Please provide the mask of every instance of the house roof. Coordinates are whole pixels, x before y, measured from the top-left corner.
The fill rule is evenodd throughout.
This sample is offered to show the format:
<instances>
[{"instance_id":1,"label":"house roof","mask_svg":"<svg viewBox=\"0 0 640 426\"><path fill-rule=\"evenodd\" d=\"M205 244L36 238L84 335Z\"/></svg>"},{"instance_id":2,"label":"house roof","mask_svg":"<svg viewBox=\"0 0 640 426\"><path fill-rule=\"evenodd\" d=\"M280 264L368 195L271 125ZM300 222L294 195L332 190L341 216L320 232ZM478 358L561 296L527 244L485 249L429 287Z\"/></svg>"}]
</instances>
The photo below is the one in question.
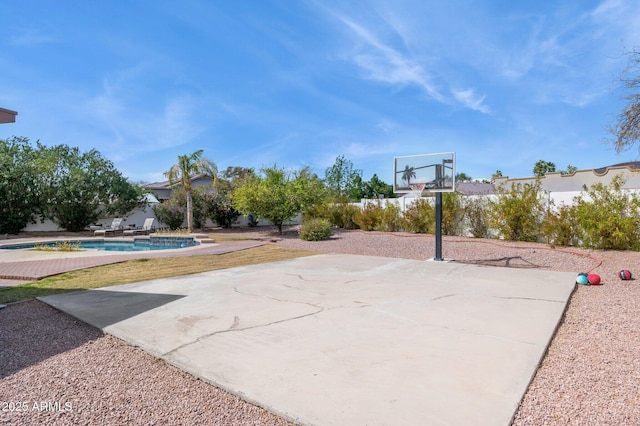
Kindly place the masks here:
<instances>
[{"instance_id":1,"label":"house roof","mask_svg":"<svg viewBox=\"0 0 640 426\"><path fill-rule=\"evenodd\" d=\"M0 123L13 123L15 122L15 118L18 113L15 111L10 110L2 108L0 108Z\"/></svg>"},{"instance_id":2,"label":"house roof","mask_svg":"<svg viewBox=\"0 0 640 426\"><path fill-rule=\"evenodd\" d=\"M615 168L626 167L630 169L638 169L640 172L640 162L636 161L632 161L634 162L625 162L603 167L596 169L592 170L597 174L600 175L605 174L608 170L610 168Z\"/></svg>"},{"instance_id":3,"label":"house roof","mask_svg":"<svg viewBox=\"0 0 640 426\"><path fill-rule=\"evenodd\" d=\"M153 190L172 189L173 186L177 186L181 185L178 183L172 186L168 180L161 182L156 182L142 185L143 188ZM211 179L210 177L204 174L199 174L191 176L192 182L197 181L203 179Z\"/></svg>"},{"instance_id":4,"label":"house roof","mask_svg":"<svg viewBox=\"0 0 640 426\"><path fill-rule=\"evenodd\" d=\"M494 185L490 183L474 182L456 182L455 188L458 193L465 195L489 195L494 194Z\"/></svg>"}]
</instances>

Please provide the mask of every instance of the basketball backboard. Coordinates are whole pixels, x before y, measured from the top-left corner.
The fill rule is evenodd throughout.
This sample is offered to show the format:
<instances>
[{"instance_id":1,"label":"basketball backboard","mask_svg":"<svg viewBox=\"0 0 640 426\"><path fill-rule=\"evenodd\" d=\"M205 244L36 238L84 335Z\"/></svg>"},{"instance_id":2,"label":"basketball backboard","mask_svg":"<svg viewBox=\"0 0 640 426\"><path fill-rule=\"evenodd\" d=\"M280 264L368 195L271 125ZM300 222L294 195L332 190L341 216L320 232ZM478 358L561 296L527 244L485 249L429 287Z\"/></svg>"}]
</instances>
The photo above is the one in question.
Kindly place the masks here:
<instances>
[{"instance_id":1,"label":"basketball backboard","mask_svg":"<svg viewBox=\"0 0 640 426\"><path fill-rule=\"evenodd\" d=\"M393 185L395 193L409 193L415 190L416 184L425 183L424 191L435 192L451 192L455 190L455 152L448 152L446 153L428 154L394 157L394 181Z\"/></svg>"}]
</instances>

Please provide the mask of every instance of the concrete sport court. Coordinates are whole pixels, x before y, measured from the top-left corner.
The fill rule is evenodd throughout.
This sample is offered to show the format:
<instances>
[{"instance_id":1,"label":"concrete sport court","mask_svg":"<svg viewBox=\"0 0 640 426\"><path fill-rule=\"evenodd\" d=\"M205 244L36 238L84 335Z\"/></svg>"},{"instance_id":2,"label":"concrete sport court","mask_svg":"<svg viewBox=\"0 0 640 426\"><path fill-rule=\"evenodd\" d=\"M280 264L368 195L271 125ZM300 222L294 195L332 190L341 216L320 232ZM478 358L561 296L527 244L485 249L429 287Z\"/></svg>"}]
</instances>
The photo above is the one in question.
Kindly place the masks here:
<instances>
[{"instance_id":1,"label":"concrete sport court","mask_svg":"<svg viewBox=\"0 0 640 426\"><path fill-rule=\"evenodd\" d=\"M45 297L41 300L211 383L297 423L319 425L509 425L562 316L575 285L573 273L362 256L330 254L67 294Z\"/></svg>"}]
</instances>

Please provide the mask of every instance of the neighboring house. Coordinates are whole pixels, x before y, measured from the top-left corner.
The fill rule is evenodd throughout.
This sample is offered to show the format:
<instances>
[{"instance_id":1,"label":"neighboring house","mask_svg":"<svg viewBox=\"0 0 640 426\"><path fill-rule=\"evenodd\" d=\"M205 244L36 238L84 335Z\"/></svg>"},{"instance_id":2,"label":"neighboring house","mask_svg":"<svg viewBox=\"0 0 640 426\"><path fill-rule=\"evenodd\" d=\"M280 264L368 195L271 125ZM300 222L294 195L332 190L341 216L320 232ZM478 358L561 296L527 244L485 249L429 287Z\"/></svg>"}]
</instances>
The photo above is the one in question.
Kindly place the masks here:
<instances>
[{"instance_id":1,"label":"neighboring house","mask_svg":"<svg viewBox=\"0 0 640 426\"><path fill-rule=\"evenodd\" d=\"M622 176L624 183L622 189L633 191L640 191L640 162L626 162L596 169L579 170L571 174L563 174L559 172L548 173L540 178L533 177L517 178L499 177L495 179L495 185L510 188L511 184L533 184L539 179L542 190L546 192L548 201L557 206L563 204L572 204L575 198L583 196L588 189L595 184L600 183L608 186L616 176Z\"/></svg>"},{"instance_id":2,"label":"neighboring house","mask_svg":"<svg viewBox=\"0 0 640 426\"><path fill-rule=\"evenodd\" d=\"M631 190L640 189L640 162L626 162L596 169L579 170L571 174L563 174L559 172L548 173L540 178L533 177L517 178L501 177L495 178L495 185L527 184L531 184L535 183L536 179L540 179L541 189L548 192L580 192L586 190L596 183L609 184L615 176L621 175L625 181L623 188Z\"/></svg>"},{"instance_id":3,"label":"neighboring house","mask_svg":"<svg viewBox=\"0 0 640 426\"><path fill-rule=\"evenodd\" d=\"M163 202L171 198L173 187L177 187L182 186L178 183L172 186L167 180L163 182L158 182L142 185L143 189L153 192L158 200ZM192 177L192 188L204 187L212 187L212 178L203 174L199 174Z\"/></svg>"},{"instance_id":4,"label":"neighboring house","mask_svg":"<svg viewBox=\"0 0 640 426\"><path fill-rule=\"evenodd\" d=\"M161 203L170 199L173 191L172 188L182 186L178 183L172 186L168 181L162 181L143 185L142 188L152 192ZM211 188L212 184L212 178L202 174L192 176L192 188L205 187ZM246 217L242 216L235 222L234 226L248 226L250 220ZM292 220L284 224L286 225L299 224L301 223L301 215L298 215ZM269 221L262 219L258 221L258 226L272 225ZM206 224L207 227L213 227L217 225L209 219Z\"/></svg>"}]
</instances>

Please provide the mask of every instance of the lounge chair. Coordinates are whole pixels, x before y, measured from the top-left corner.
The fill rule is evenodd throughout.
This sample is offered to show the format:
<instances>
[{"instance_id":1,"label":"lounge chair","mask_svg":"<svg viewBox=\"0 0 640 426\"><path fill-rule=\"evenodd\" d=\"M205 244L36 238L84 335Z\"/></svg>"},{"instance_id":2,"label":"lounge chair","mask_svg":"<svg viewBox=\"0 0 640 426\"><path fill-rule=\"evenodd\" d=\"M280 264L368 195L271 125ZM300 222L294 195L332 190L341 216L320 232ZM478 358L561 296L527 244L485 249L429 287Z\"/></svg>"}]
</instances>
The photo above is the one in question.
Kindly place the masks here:
<instances>
[{"instance_id":1,"label":"lounge chair","mask_svg":"<svg viewBox=\"0 0 640 426\"><path fill-rule=\"evenodd\" d=\"M122 218L114 218L111 225L103 229L94 230L94 231L93 235L96 236L100 235L102 236L106 236L111 233L115 236L116 232L122 229L121 225L122 221Z\"/></svg>"},{"instance_id":2,"label":"lounge chair","mask_svg":"<svg viewBox=\"0 0 640 426\"><path fill-rule=\"evenodd\" d=\"M123 235L130 236L138 235L140 234L147 235L153 231L154 227L154 218L146 218L142 228L140 229L131 229L125 230L123 231Z\"/></svg>"}]
</instances>

